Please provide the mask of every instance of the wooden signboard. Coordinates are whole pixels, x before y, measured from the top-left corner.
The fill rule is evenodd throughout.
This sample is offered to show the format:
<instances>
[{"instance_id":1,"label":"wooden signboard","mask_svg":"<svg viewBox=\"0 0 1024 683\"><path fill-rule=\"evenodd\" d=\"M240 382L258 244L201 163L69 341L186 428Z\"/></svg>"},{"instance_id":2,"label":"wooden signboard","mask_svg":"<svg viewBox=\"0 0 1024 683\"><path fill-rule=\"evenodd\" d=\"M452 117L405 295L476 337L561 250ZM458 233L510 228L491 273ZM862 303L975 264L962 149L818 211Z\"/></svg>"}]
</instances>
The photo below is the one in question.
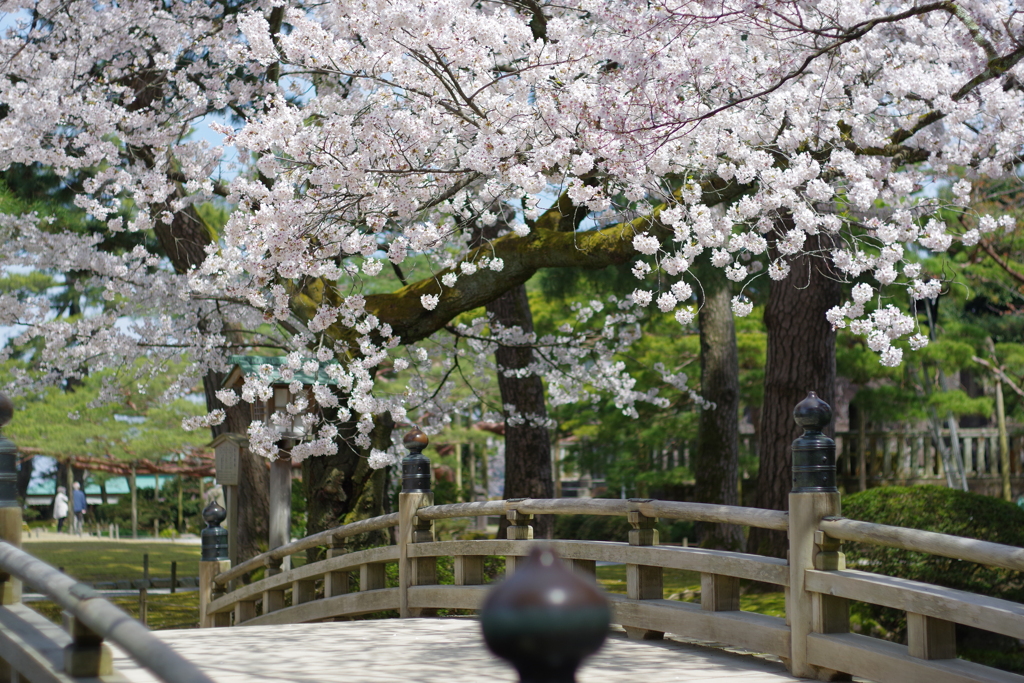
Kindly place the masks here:
<instances>
[{"instance_id":1,"label":"wooden signboard","mask_svg":"<svg viewBox=\"0 0 1024 683\"><path fill-rule=\"evenodd\" d=\"M225 439L215 446L216 483L226 486L234 486L239 484L239 463L241 446L233 440Z\"/></svg>"}]
</instances>

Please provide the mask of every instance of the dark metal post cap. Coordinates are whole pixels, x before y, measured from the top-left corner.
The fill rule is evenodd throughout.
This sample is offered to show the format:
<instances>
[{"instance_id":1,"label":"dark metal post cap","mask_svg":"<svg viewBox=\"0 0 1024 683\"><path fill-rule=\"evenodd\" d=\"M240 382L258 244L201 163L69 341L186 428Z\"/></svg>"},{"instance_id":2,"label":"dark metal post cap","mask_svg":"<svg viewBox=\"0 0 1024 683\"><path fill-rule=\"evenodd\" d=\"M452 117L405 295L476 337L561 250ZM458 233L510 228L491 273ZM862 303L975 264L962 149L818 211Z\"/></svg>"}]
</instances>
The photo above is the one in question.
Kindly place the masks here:
<instances>
[{"instance_id":1,"label":"dark metal post cap","mask_svg":"<svg viewBox=\"0 0 1024 683\"><path fill-rule=\"evenodd\" d=\"M429 440L426 434L415 425L403 438L403 445L413 453L421 453L429 444Z\"/></svg>"},{"instance_id":2,"label":"dark metal post cap","mask_svg":"<svg viewBox=\"0 0 1024 683\"><path fill-rule=\"evenodd\" d=\"M203 510L202 515L208 526L201 531L201 561L220 561L229 559L228 547L228 531L219 526L227 518L227 511L214 500Z\"/></svg>"},{"instance_id":3,"label":"dark metal post cap","mask_svg":"<svg viewBox=\"0 0 1024 683\"><path fill-rule=\"evenodd\" d=\"M0 434L0 507L19 507L17 496L17 448L13 442ZM13 403L6 394L0 392L0 428L12 419L14 412Z\"/></svg>"},{"instance_id":4,"label":"dark metal post cap","mask_svg":"<svg viewBox=\"0 0 1024 683\"><path fill-rule=\"evenodd\" d=\"M806 398L796 405L794 412L794 418L797 424L805 429L820 431L829 425L832 419L832 408L817 396L816 392L811 391Z\"/></svg>"},{"instance_id":5,"label":"dark metal post cap","mask_svg":"<svg viewBox=\"0 0 1024 683\"><path fill-rule=\"evenodd\" d=\"M805 399L798 403L794 410L794 418L797 424L804 429L804 433L792 442L792 493L829 493L838 491L836 484L836 449L834 440L823 434L822 430L828 426L832 419L832 408L811 390Z\"/></svg>"},{"instance_id":6,"label":"dark metal post cap","mask_svg":"<svg viewBox=\"0 0 1024 683\"><path fill-rule=\"evenodd\" d=\"M576 670L584 659L598 650L606 640L610 619L610 609L607 599L597 585L576 575L561 562L553 550L540 546L534 548L525 563L508 579L499 584L490 591L481 610L481 625L486 643L492 652L511 663L519 672L521 683L574 683Z\"/></svg>"},{"instance_id":7,"label":"dark metal post cap","mask_svg":"<svg viewBox=\"0 0 1024 683\"><path fill-rule=\"evenodd\" d=\"M403 437L403 445L411 452L402 460L403 482L402 493L428 492L431 490L431 468L429 459L421 453L429 443L429 439L424 432L416 426Z\"/></svg>"},{"instance_id":8,"label":"dark metal post cap","mask_svg":"<svg viewBox=\"0 0 1024 683\"><path fill-rule=\"evenodd\" d=\"M215 527L220 525L227 519L227 511L215 501L217 500L212 500L202 512L202 517L209 527Z\"/></svg>"}]
</instances>

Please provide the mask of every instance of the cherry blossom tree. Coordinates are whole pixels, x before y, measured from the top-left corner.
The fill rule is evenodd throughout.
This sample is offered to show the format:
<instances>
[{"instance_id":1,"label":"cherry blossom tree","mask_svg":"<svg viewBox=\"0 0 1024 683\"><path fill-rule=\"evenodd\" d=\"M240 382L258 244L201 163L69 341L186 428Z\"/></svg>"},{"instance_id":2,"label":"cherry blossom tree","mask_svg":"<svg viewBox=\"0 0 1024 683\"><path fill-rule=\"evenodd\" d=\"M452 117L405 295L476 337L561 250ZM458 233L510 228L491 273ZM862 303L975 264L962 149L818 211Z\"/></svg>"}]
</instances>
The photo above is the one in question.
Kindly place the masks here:
<instances>
[{"instance_id":1,"label":"cherry blossom tree","mask_svg":"<svg viewBox=\"0 0 1024 683\"><path fill-rule=\"evenodd\" d=\"M174 271L144 247L116 258L95 249L96 242L25 217L6 218L5 264L89 271L118 305L74 323L49 324L41 301L4 301L4 323L22 323L46 339L45 362L49 376L78 372L82 362L113 366L159 347L189 350L197 372L223 370L224 348L240 341L284 348L294 370L323 362L338 386L313 392L325 418L310 416L311 437L291 452L298 459L354 448L379 468L398 456L373 429L417 410L432 430L459 406L417 377L426 363L484 368L497 347L530 347L535 360L512 374L544 376L554 406L611 394L624 412L660 396L638 391L617 357L636 339L638 322L654 304L687 325L697 313L691 264L702 254L733 283L772 280L765 406L761 472L776 478L786 469L789 410L810 379L827 401L834 378L834 328L863 334L884 365L898 365L905 350L927 344L916 320L891 302L934 296L943 282L923 279L906 250L946 251L955 239L969 245L1013 224L1005 216L977 216L970 231L951 230L935 216L942 203L926 190L957 166L967 177L953 185L954 211L967 212L972 178L1006 176L1020 163L1022 15L1013 3L984 1L803 2L726 0L643 5L624 0L466 2L462 0L384 0L310 5L279 3L9 3L17 27L4 41L0 163L43 163L62 173L93 168L77 200L111 231L155 231ZM501 326L485 317L452 325L454 317L493 302L544 268L597 267L632 262L638 285L629 298L593 302L561 334L539 339L523 325ZM255 170L223 185L210 178L221 150L185 138L189 125L214 110L231 110L245 125L217 127L229 143L253 158ZM203 232L192 207L221 193L237 207L220 233ZM376 392L375 373L383 367L411 374L402 395ZM255 451L276 458L273 425L253 423L248 432ZM251 400L269 390L256 378L239 395L218 394L225 406ZM771 480L760 504L778 508L784 489ZM474 242L478 225L496 226L496 237ZM731 300L737 316L750 312L742 293ZM666 385L686 383L666 366ZM840 282L858 283L842 302ZM203 425L225 419L214 410Z\"/></svg>"}]
</instances>

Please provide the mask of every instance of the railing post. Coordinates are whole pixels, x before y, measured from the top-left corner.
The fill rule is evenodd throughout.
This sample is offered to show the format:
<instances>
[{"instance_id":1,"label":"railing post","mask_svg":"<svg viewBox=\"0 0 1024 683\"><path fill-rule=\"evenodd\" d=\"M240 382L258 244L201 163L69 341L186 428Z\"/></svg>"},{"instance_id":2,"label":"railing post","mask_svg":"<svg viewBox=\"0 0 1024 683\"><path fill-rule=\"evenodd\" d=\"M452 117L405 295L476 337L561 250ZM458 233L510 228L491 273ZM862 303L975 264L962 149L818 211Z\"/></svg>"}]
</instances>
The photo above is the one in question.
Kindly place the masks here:
<instances>
[{"instance_id":1,"label":"railing post","mask_svg":"<svg viewBox=\"0 0 1024 683\"><path fill-rule=\"evenodd\" d=\"M908 634L908 652L910 656L926 660L947 659L956 659L955 623L924 615L908 612L907 616Z\"/></svg>"},{"instance_id":2,"label":"railing post","mask_svg":"<svg viewBox=\"0 0 1024 683\"><path fill-rule=\"evenodd\" d=\"M230 568L231 564L228 558L228 532L219 525L228 517L225 509L217 504L214 499L203 511L203 517L208 526L201 531L201 558L199 570L200 627L204 628L229 625L229 613L210 615L207 612L209 605L220 591L214 583L214 577Z\"/></svg>"},{"instance_id":3,"label":"railing post","mask_svg":"<svg viewBox=\"0 0 1024 683\"><path fill-rule=\"evenodd\" d=\"M524 513L515 508L515 504L526 499L522 498L515 498L506 500L506 517L510 524L507 528L506 535L507 540L532 540L534 536L534 529L530 523L533 519L533 515ZM506 560L506 579L514 574L518 567L524 563L527 558L511 555L507 555Z\"/></svg>"},{"instance_id":4,"label":"railing post","mask_svg":"<svg viewBox=\"0 0 1024 683\"><path fill-rule=\"evenodd\" d=\"M0 434L0 540L21 548L22 512L17 500L17 450L13 442ZM8 574L0 572L0 605L15 604L21 602L21 582ZM5 394L0 393L0 428L9 422L13 415L13 404ZM7 663L0 659L0 683L18 680L17 675Z\"/></svg>"},{"instance_id":5,"label":"railing post","mask_svg":"<svg viewBox=\"0 0 1024 683\"><path fill-rule=\"evenodd\" d=\"M454 558L454 585L460 586L481 585L485 584L484 567L484 557L477 555L456 555Z\"/></svg>"},{"instance_id":6,"label":"railing post","mask_svg":"<svg viewBox=\"0 0 1024 683\"><path fill-rule=\"evenodd\" d=\"M0 433L0 540L21 548L22 512L17 499L17 450L14 443ZM5 605L15 604L21 602L21 582L6 573L0 573L0 604ZM13 402L4 394L0 392L0 429L13 418Z\"/></svg>"},{"instance_id":7,"label":"railing post","mask_svg":"<svg viewBox=\"0 0 1024 683\"><path fill-rule=\"evenodd\" d=\"M626 564L627 598L634 600L663 600L663 568L654 566ZM629 546L653 546L659 543L659 533L656 528L657 518L645 515L637 509L627 511L628 521L632 527L628 533ZM661 640L664 636L663 632L628 626L623 627L629 638L644 640ZM630 499L631 505L650 501L647 499Z\"/></svg>"},{"instance_id":8,"label":"railing post","mask_svg":"<svg viewBox=\"0 0 1024 683\"><path fill-rule=\"evenodd\" d=\"M786 616L791 628L791 647L790 670L794 675L822 680L850 680L848 675L809 664L807 650L808 636L814 631L835 632L842 624L846 601L838 602L805 589L805 571L816 568L841 569L844 561L835 544L817 529L822 518L839 515L841 508L840 495L836 486L835 442L820 432L831 422L832 412L829 405L812 393L795 407L794 418L805 432L793 442L792 489L789 498L789 545L790 587Z\"/></svg>"},{"instance_id":9,"label":"railing post","mask_svg":"<svg viewBox=\"0 0 1024 683\"><path fill-rule=\"evenodd\" d=\"M436 558L409 558L408 544L433 541L433 522L417 520L416 512L419 508L432 505L430 461L421 453L429 442L426 435L416 427L403 438L403 443L410 453L403 461L403 488L399 496L399 572L400 618L418 616L409 607L408 592L409 586L436 583Z\"/></svg>"},{"instance_id":10,"label":"railing post","mask_svg":"<svg viewBox=\"0 0 1024 683\"><path fill-rule=\"evenodd\" d=\"M112 653L108 645L103 642L103 638L90 629L66 611L63 615L66 629L72 638L72 643L64 647L64 672L68 675L75 678L90 678L113 674ZM91 589L82 586L79 590L91 591Z\"/></svg>"},{"instance_id":11,"label":"railing post","mask_svg":"<svg viewBox=\"0 0 1024 683\"><path fill-rule=\"evenodd\" d=\"M324 579L324 597L328 598L350 593L350 573L346 571L342 572L330 571L325 574ZM332 538L327 551L327 558L330 559L345 554L344 539Z\"/></svg>"}]
</instances>

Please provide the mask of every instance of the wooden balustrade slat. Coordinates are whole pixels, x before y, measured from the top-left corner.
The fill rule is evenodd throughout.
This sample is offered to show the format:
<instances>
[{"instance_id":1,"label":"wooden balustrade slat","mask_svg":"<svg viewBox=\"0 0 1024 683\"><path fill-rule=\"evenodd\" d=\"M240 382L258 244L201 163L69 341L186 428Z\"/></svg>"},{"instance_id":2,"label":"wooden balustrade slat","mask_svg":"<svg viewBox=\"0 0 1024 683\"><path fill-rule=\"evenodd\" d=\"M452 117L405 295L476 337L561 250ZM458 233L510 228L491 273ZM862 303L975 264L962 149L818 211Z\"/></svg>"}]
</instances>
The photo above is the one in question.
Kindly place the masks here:
<instances>
[{"instance_id":1,"label":"wooden balustrade slat","mask_svg":"<svg viewBox=\"0 0 1024 683\"><path fill-rule=\"evenodd\" d=\"M1015 570L1024 570L1024 549L989 542L943 534L839 518L821 520L819 528L830 536L840 540L873 544L936 555Z\"/></svg>"},{"instance_id":2,"label":"wooden balustrade slat","mask_svg":"<svg viewBox=\"0 0 1024 683\"><path fill-rule=\"evenodd\" d=\"M595 541L554 540L545 542L566 561L576 559L629 564L637 564L718 574L786 586L789 582L788 566L785 560L743 553L673 546L631 546L627 544ZM486 540L441 541L410 546L409 556L450 556L465 555L526 557L533 546L530 541Z\"/></svg>"},{"instance_id":3,"label":"wooden balustrade slat","mask_svg":"<svg viewBox=\"0 0 1024 683\"><path fill-rule=\"evenodd\" d=\"M267 614L261 614L245 622L244 626L262 626L312 622L342 616L355 616L388 610L397 610L399 606L399 588L388 588L379 590L349 593L328 599L316 600L289 607Z\"/></svg>"},{"instance_id":4,"label":"wooden balustrade slat","mask_svg":"<svg viewBox=\"0 0 1024 683\"><path fill-rule=\"evenodd\" d=\"M810 591L888 607L987 630L1018 638L1024 638L1024 605L1000 599L903 579L853 570L827 571L810 570L806 572L806 586Z\"/></svg>"},{"instance_id":5,"label":"wooden balustrade slat","mask_svg":"<svg viewBox=\"0 0 1024 683\"><path fill-rule=\"evenodd\" d=\"M910 656L907 647L877 638L850 633L835 634L811 634L808 638L807 647L808 659L814 665L840 670L879 683L1024 683L1024 677L963 660L924 660Z\"/></svg>"},{"instance_id":6,"label":"wooden balustrade slat","mask_svg":"<svg viewBox=\"0 0 1024 683\"><path fill-rule=\"evenodd\" d=\"M251 558L214 577L214 583L222 586L233 580L260 568L271 564L295 553L319 546L329 546L335 540L392 527L398 525L398 513L390 514L356 522L322 532L297 540Z\"/></svg>"},{"instance_id":7,"label":"wooden balustrade slat","mask_svg":"<svg viewBox=\"0 0 1024 683\"><path fill-rule=\"evenodd\" d=\"M417 516L425 520L433 520L462 517L475 517L489 515L503 515L505 511L505 501L488 501L484 502L459 503L445 505L422 507L417 512Z\"/></svg>"},{"instance_id":8,"label":"wooden balustrade slat","mask_svg":"<svg viewBox=\"0 0 1024 683\"><path fill-rule=\"evenodd\" d=\"M0 609L0 660L8 664L11 669L22 672L22 678L35 683L74 683L75 679L63 671L63 649L71 643L71 636L61 628L30 608L20 604L13 604Z\"/></svg>"},{"instance_id":9,"label":"wooden balustrade slat","mask_svg":"<svg viewBox=\"0 0 1024 683\"><path fill-rule=\"evenodd\" d=\"M284 589L297 580L315 580L323 577L332 572L346 572L356 570L363 564L393 562L398 560L398 546L384 546L354 552L312 563L242 586L231 592L216 598L209 604L208 613L213 614L230 610L239 601L254 601L262 596L263 591L270 589Z\"/></svg>"},{"instance_id":10,"label":"wooden balustrade slat","mask_svg":"<svg viewBox=\"0 0 1024 683\"><path fill-rule=\"evenodd\" d=\"M146 627L134 620L94 591L7 542L0 541L0 569L37 590L56 603L94 633L112 641L138 662L168 683L214 683L194 665L150 633Z\"/></svg>"}]
</instances>

